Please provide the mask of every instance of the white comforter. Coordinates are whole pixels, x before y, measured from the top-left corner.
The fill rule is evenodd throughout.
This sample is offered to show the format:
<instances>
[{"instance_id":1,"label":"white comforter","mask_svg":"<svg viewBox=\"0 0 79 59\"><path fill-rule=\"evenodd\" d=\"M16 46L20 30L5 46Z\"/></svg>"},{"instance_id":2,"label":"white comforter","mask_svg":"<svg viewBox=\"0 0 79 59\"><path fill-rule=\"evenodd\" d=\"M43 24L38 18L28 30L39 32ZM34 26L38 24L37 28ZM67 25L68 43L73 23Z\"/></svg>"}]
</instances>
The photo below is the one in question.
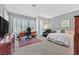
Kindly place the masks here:
<instances>
[{"instance_id":1,"label":"white comforter","mask_svg":"<svg viewBox=\"0 0 79 59\"><path fill-rule=\"evenodd\" d=\"M68 47L69 45L69 36L64 33L50 33L49 35L48 33L47 40L49 40L59 44L63 45Z\"/></svg>"}]
</instances>

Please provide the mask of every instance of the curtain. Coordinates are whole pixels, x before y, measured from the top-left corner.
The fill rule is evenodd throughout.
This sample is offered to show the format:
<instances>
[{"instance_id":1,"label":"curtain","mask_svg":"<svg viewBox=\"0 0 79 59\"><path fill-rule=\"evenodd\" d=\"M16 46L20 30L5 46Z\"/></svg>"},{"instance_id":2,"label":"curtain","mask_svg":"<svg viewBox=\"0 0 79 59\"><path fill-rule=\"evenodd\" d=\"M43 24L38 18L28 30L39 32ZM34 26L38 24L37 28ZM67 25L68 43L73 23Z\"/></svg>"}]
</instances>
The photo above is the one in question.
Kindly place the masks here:
<instances>
[{"instance_id":1,"label":"curtain","mask_svg":"<svg viewBox=\"0 0 79 59\"><path fill-rule=\"evenodd\" d=\"M32 28L36 29L36 20L34 19L29 19L29 24L28 24L30 28L31 26L31 30Z\"/></svg>"},{"instance_id":2,"label":"curtain","mask_svg":"<svg viewBox=\"0 0 79 59\"><path fill-rule=\"evenodd\" d=\"M16 14L10 13L9 14L10 26L10 32L12 32L18 34L20 33L18 32L25 31L26 30L28 26L32 28L32 27L36 29L36 18L30 17L25 16Z\"/></svg>"}]
</instances>

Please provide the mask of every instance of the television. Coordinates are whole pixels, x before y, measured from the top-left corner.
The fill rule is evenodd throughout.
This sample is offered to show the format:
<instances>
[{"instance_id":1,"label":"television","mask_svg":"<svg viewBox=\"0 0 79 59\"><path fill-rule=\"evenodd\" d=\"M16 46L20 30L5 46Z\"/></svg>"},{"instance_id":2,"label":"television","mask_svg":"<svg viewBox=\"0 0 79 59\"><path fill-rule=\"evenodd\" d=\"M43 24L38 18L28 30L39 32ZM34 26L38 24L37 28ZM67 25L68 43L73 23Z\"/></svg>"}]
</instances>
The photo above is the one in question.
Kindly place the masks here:
<instances>
[{"instance_id":1,"label":"television","mask_svg":"<svg viewBox=\"0 0 79 59\"><path fill-rule=\"evenodd\" d=\"M0 37L4 37L5 34L8 33L9 26L9 22L2 17L0 15Z\"/></svg>"}]
</instances>

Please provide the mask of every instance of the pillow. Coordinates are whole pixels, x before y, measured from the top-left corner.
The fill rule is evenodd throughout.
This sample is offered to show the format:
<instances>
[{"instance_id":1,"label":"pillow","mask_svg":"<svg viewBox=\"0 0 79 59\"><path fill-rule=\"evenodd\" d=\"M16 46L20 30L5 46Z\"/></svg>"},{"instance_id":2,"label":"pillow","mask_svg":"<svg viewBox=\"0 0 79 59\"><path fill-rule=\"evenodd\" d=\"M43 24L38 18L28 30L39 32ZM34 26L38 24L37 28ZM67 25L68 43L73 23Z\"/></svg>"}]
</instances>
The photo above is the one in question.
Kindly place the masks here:
<instances>
[{"instance_id":1,"label":"pillow","mask_svg":"<svg viewBox=\"0 0 79 59\"><path fill-rule=\"evenodd\" d=\"M60 33L60 30L57 30L57 33Z\"/></svg>"},{"instance_id":2,"label":"pillow","mask_svg":"<svg viewBox=\"0 0 79 59\"><path fill-rule=\"evenodd\" d=\"M54 31L53 29L52 33L56 33L55 29Z\"/></svg>"},{"instance_id":3,"label":"pillow","mask_svg":"<svg viewBox=\"0 0 79 59\"><path fill-rule=\"evenodd\" d=\"M65 30L61 30L61 33L65 33Z\"/></svg>"}]
</instances>

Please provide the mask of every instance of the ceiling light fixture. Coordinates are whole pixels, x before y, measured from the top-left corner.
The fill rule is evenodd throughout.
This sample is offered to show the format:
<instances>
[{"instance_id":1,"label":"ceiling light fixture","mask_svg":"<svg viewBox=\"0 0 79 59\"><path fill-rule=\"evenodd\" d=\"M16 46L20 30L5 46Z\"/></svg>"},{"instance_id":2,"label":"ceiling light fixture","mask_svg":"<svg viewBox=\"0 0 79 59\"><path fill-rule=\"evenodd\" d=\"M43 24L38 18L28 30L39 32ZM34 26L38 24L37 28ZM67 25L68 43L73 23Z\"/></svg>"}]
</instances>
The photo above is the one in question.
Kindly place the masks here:
<instances>
[{"instance_id":1,"label":"ceiling light fixture","mask_svg":"<svg viewBox=\"0 0 79 59\"><path fill-rule=\"evenodd\" d=\"M32 4L32 7L36 7L36 4Z\"/></svg>"}]
</instances>

